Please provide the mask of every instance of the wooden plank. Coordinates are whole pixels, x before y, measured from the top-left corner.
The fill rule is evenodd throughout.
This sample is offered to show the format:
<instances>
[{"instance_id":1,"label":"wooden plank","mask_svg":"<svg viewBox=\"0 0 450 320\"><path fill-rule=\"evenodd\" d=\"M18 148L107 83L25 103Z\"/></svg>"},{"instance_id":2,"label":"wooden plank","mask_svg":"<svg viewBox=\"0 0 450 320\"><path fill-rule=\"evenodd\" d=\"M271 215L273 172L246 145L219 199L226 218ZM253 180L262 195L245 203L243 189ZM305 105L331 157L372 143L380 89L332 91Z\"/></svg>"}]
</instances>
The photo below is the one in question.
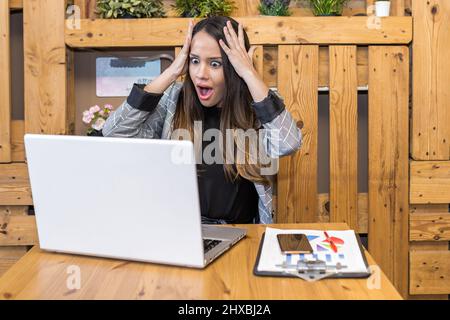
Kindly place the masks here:
<instances>
[{"instance_id":1,"label":"wooden plank","mask_svg":"<svg viewBox=\"0 0 450 320\"><path fill-rule=\"evenodd\" d=\"M8 1L1 1L0 4L0 84L1 82L0 89L0 163L6 163L11 162L11 84L11 70L10 47L10 17Z\"/></svg>"},{"instance_id":2,"label":"wooden plank","mask_svg":"<svg viewBox=\"0 0 450 320\"><path fill-rule=\"evenodd\" d=\"M450 251L412 251L410 254L410 290L411 294L450 294Z\"/></svg>"},{"instance_id":3,"label":"wooden plank","mask_svg":"<svg viewBox=\"0 0 450 320\"><path fill-rule=\"evenodd\" d=\"M359 193L358 196L357 226L358 226L355 230L356 233L368 234L368 193ZM317 222L330 222L330 207L329 194L324 193L318 195L318 217Z\"/></svg>"},{"instance_id":4,"label":"wooden plank","mask_svg":"<svg viewBox=\"0 0 450 320\"><path fill-rule=\"evenodd\" d=\"M358 229L357 204L357 197L358 189L357 182L358 176L357 161L357 146L358 142L357 119L357 79L356 56L356 46L330 46L329 50L330 64L330 185L330 222L343 222L349 225L351 229Z\"/></svg>"},{"instance_id":5,"label":"wooden plank","mask_svg":"<svg viewBox=\"0 0 450 320\"><path fill-rule=\"evenodd\" d=\"M243 23L253 45L302 44L406 44L412 40L412 17L389 17L383 19L382 27L378 29L367 27L367 17L264 17L264 24L259 17L235 18ZM72 29L65 28L65 40L67 45L71 47L133 47L166 46L179 46L183 44L185 34L187 30L186 18L153 18L151 19L98 19L94 20L82 19L80 29Z\"/></svg>"},{"instance_id":6,"label":"wooden plank","mask_svg":"<svg viewBox=\"0 0 450 320\"><path fill-rule=\"evenodd\" d=\"M314 222L317 218L317 151L318 129L318 46L301 45L303 46L279 46L278 59L279 72L278 77L278 89L284 100L286 107L297 122L297 126L302 130L303 140L301 149L291 156L280 158L280 167L278 175L278 200L277 223L298 222Z\"/></svg>"},{"instance_id":7,"label":"wooden plank","mask_svg":"<svg viewBox=\"0 0 450 320\"><path fill-rule=\"evenodd\" d=\"M12 120L11 123L11 141L12 161L15 162L24 162L25 160L24 137L24 121L22 120Z\"/></svg>"},{"instance_id":8,"label":"wooden plank","mask_svg":"<svg viewBox=\"0 0 450 320\"><path fill-rule=\"evenodd\" d=\"M0 205L32 205L31 189L30 186L27 165L24 163L14 163L10 164L0 164Z\"/></svg>"},{"instance_id":9,"label":"wooden plank","mask_svg":"<svg viewBox=\"0 0 450 320\"><path fill-rule=\"evenodd\" d=\"M74 50L69 48L66 52L67 62L66 77L66 94L67 92L66 103L67 108L66 111L66 126L65 130L66 134L71 135L75 134L76 119L75 82L75 71L74 54Z\"/></svg>"},{"instance_id":10,"label":"wooden plank","mask_svg":"<svg viewBox=\"0 0 450 320\"><path fill-rule=\"evenodd\" d=\"M448 251L449 249L449 243L447 242L411 242L410 245L410 252L417 251L421 252L426 251Z\"/></svg>"},{"instance_id":11,"label":"wooden plank","mask_svg":"<svg viewBox=\"0 0 450 320\"><path fill-rule=\"evenodd\" d=\"M409 49L405 46L369 46L369 142L368 146L369 156L368 160L369 164L369 250L400 293L405 297L408 292L408 245L408 189L408 144L404 142L408 140L408 108L409 86Z\"/></svg>"},{"instance_id":12,"label":"wooden plank","mask_svg":"<svg viewBox=\"0 0 450 320\"><path fill-rule=\"evenodd\" d=\"M30 206L19 206L11 205L9 206L0 206L0 215L6 215L23 216L28 215L29 207Z\"/></svg>"},{"instance_id":13,"label":"wooden plank","mask_svg":"<svg viewBox=\"0 0 450 320\"><path fill-rule=\"evenodd\" d=\"M264 71L263 70L263 62L264 64L263 53L264 51L263 46L256 46L256 48L252 58L253 60L253 64L255 68L259 75L263 76Z\"/></svg>"},{"instance_id":14,"label":"wooden plank","mask_svg":"<svg viewBox=\"0 0 450 320\"><path fill-rule=\"evenodd\" d=\"M9 0L9 7L11 9L22 9L23 7L23 0ZM8 1L8 0L6 1L7 3Z\"/></svg>"},{"instance_id":15,"label":"wooden plank","mask_svg":"<svg viewBox=\"0 0 450 320\"><path fill-rule=\"evenodd\" d=\"M405 0L391 0L391 4L390 13L391 16L405 16Z\"/></svg>"},{"instance_id":16,"label":"wooden plank","mask_svg":"<svg viewBox=\"0 0 450 320\"><path fill-rule=\"evenodd\" d=\"M35 216L22 216L0 215L0 246L14 246L33 245L37 244L38 241Z\"/></svg>"},{"instance_id":17,"label":"wooden plank","mask_svg":"<svg viewBox=\"0 0 450 320\"><path fill-rule=\"evenodd\" d=\"M432 203L436 204L443 203L450 203L450 161L410 161L410 203L415 204Z\"/></svg>"},{"instance_id":18,"label":"wooden plank","mask_svg":"<svg viewBox=\"0 0 450 320\"><path fill-rule=\"evenodd\" d=\"M80 15L82 19L95 19L99 16L95 13L96 9L96 0L74 0L74 5L75 5L79 6L80 10Z\"/></svg>"},{"instance_id":19,"label":"wooden plank","mask_svg":"<svg viewBox=\"0 0 450 320\"><path fill-rule=\"evenodd\" d=\"M418 213L410 214L410 241L450 241L450 212L446 211L439 214L435 213Z\"/></svg>"},{"instance_id":20,"label":"wooden plank","mask_svg":"<svg viewBox=\"0 0 450 320\"><path fill-rule=\"evenodd\" d=\"M277 87L277 79L278 67L276 63L278 59L277 47L267 46L269 47L264 47L264 64L263 68L264 72L264 81L271 87ZM357 69L358 77L357 75L358 86L364 87L368 85L368 46L357 46ZM319 49L319 87L329 87L329 53L328 46L321 46Z\"/></svg>"},{"instance_id":21,"label":"wooden plank","mask_svg":"<svg viewBox=\"0 0 450 320\"><path fill-rule=\"evenodd\" d=\"M413 97L412 120L412 157L416 160L450 160L450 108L450 94L448 89L450 82L450 63L448 63L448 53L450 49L450 1L442 0L431 0L427 1L413 1L414 34L413 53Z\"/></svg>"},{"instance_id":22,"label":"wooden plank","mask_svg":"<svg viewBox=\"0 0 450 320\"><path fill-rule=\"evenodd\" d=\"M64 40L65 23L64 18L64 1L54 0L29 0L24 3L24 53L25 73L24 77L25 99L25 133L67 134L68 111L66 101L67 91L66 51Z\"/></svg>"},{"instance_id":23,"label":"wooden plank","mask_svg":"<svg viewBox=\"0 0 450 320\"><path fill-rule=\"evenodd\" d=\"M258 9L259 3L260 5L260 0L234 0L234 1L236 8L237 9L233 10L231 15L234 17L254 16L258 16L260 14Z\"/></svg>"},{"instance_id":24,"label":"wooden plank","mask_svg":"<svg viewBox=\"0 0 450 320\"><path fill-rule=\"evenodd\" d=\"M23 256L24 256L27 251L26 247L9 246L7 247L0 247L0 277L11 267Z\"/></svg>"},{"instance_id":25,"label":"wooden plank","mask_svg":"<svg viewBox=\"0 0 450 320\"><path fill-rule=\"evenodd\" d=\"M424 213L429 213L429 214L433 213L437 213L448 212L449 210L449 204L412 204L414 205L410 205L410 214L415 213L419 213L417 214Z\"/></svg>"}]
</instances>

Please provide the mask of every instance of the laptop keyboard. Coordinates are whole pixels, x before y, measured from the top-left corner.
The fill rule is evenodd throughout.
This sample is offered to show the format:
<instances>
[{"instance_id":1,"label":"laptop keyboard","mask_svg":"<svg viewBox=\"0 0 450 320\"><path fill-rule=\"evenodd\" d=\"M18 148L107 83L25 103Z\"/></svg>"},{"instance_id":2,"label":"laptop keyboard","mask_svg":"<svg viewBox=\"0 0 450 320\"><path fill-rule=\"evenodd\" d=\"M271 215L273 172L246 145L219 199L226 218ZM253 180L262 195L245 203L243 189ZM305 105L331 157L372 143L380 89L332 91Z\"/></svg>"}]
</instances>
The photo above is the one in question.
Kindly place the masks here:
<instances>
[{"instance_id":1,"label":"laptop keyboard","mask_svg":"<svg viewBox=\"0 0 450 320\"><path fill-rule=\"evenodd\" d=\"M203 243L204 251L205 253L209 251L215 247L222 242L221 240L205 239L203 239Z\"/></svg>"}]
</instances>

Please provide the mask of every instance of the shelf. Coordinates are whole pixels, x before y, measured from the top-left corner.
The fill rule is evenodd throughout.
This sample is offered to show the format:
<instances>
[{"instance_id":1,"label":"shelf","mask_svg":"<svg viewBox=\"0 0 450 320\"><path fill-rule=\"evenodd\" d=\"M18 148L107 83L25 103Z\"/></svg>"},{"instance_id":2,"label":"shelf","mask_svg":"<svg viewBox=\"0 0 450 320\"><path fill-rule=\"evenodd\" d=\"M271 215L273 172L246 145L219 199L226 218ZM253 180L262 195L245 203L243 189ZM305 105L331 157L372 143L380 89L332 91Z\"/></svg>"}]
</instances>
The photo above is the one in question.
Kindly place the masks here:
<instances>
[{"instance_id":1,"label":"shelf","mask_svg":"<svg viewBox=\"0 0 450 320\"><path fill-rule=\"evenodd\" d=\"M412 17L393 17L379 18L379 29L373 22L374 17L242 17L236 19L244 24L252 45L307 44L353 44L357 45L380 44L408 44L412 39ZM142 47L165 46L179 46L183 44L189 20L185 18L155 18L153 19L82 19L80 24L82 28L76 29L67 28L71 21L66 22L65 41L68 46L73 48L94 47Z\"/></svg>"}]
</instances>

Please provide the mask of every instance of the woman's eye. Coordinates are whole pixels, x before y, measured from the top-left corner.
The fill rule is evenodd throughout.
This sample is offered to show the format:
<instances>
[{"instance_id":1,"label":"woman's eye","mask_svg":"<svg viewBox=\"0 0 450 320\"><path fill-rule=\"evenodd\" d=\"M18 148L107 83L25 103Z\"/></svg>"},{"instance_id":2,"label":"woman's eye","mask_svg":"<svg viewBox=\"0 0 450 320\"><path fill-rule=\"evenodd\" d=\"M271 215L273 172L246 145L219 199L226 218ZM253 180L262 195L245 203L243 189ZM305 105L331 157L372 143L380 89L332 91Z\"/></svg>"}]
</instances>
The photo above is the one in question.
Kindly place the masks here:
<instances>
[{"instance_id":1,"label":"woman's eye","mask_svg":"<svg viewBox=\"0 0 450 320\"><path fill-rule=\"evenodd\" d=\"M198 63L198 59L196 58L191 58L191 63L195 64Z\"/></svg>"},{"instance_id":2,"label":"woman's eye","mask_svg":"<svg viewBox=\"0 0 450 320\"><path fill-rule=\"evenodd\" d=\"M221 66L222 64L220 62L216 61L212 61L211 64L212 67L217 68Z\"/></svg>"}]
</instances>

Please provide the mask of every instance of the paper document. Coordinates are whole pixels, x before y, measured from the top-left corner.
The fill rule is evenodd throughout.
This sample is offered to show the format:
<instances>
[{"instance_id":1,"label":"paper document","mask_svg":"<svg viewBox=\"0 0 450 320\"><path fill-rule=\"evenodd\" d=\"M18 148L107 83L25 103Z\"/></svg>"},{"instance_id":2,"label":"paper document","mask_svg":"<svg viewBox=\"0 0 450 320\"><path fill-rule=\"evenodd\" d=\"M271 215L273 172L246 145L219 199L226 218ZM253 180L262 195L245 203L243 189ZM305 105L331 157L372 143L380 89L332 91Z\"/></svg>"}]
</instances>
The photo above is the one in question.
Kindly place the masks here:
<instances>
[{"instance_id":1,"label":"paper document","mask_svg":"<svg viewBox=\"0 0 450 320\"><path fill-rule=\"evenodd\" d=\"M302 230L296 229L290 230L266 227L264 240L257 267L257 271L262 272L282 272L286 269L280 265L297 265L298 260L304 260L308 261L317 260L325 261L327 267L338 265L345 267L338 272L345 273L368 273L367 267L364 259L356 236L353 230L338 231L330 230L323 231L313 230ZM286 234L289 233L297 233L306 235L313 249L313 254L283 254L278 243L277 234Z\"/></svg>"}]
</instances>

